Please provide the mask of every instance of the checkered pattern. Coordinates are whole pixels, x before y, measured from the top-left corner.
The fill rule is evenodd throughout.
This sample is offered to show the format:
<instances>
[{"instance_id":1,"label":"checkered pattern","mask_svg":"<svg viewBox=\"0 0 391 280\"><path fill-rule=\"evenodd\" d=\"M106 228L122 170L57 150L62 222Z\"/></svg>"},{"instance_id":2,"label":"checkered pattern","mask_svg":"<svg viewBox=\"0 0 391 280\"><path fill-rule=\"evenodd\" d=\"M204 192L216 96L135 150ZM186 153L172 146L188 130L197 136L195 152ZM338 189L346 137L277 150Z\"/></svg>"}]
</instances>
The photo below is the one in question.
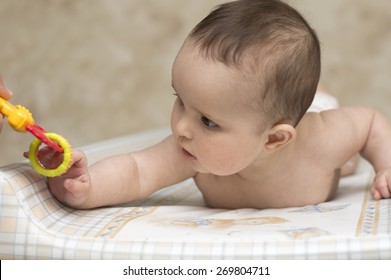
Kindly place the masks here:
<instances>
[{"instance_id":1,"label":"checkered pattern","mask_svg":"<svg viewBox=\"0 0 391 280\"><path fill-rule=\"evenodd\" d=\"M182 183L163 190L146 199L117 207L111 207L85 211L71 209L56 201L48 190L45 178L41 177L26 163L19 163L0 168L0 259L7 259L391 259L391 200L373 201L369 194L369 185L374 175L367 165L363 165L357 175L343 179L335 201L298 208L254 210L250 209L227 210L205 208L201 195L191 179ZM107 156L139 149L157 142L167 135L169 131L159 131L148 133L128 136L107 141L84 148L91 163Z\"/></svg>"}]
</instances>

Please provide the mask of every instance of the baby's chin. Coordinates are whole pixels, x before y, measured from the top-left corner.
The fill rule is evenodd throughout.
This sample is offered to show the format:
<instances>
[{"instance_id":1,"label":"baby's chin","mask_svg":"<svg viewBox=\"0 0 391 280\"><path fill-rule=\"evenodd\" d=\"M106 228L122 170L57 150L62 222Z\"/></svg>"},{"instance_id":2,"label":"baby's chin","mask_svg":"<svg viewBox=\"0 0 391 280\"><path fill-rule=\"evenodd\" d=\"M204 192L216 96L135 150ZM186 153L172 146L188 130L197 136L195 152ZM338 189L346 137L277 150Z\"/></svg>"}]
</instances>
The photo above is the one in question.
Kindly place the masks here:
<instances>
[{"instance_id":1,"label":"baby's chin","mask_svg":"<svg viewBox=\"0 0 391 280\"><path fill-rule=\"evenodd\" d=\"M199 173L208 174L210 174L221 177L226 176L230 176L239 173L241 169L235 168L236 169L230 168L224 168L218 167L220 168L210 167L199 167L194 169Z\"/></svg>"}]
</instances>

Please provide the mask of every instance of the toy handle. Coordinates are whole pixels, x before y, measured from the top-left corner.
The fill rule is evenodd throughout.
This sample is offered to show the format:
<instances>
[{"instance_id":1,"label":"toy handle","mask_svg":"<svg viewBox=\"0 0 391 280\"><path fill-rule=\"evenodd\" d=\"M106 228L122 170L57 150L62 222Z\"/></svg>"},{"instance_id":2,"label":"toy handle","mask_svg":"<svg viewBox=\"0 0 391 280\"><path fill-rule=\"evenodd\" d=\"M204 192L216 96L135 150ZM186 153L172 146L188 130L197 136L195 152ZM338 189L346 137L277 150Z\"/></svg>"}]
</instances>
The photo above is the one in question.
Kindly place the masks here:
<instances>
[{"instance_id":1,"label":"toy handle","mask_svg":"<svg viewBox=\"0 0 391 280\"><path fill-rule=\"evenodd\" d=\"M8 101L0 97L0 113L7 117L9 123L13 129L19 132L24 132L28 131L37 137L30 145L29 156L30 163L37 172L45 176L50 177L60 176L67 171L71 164L72 153L70 144L60 135L53 133L47 133L39 126L34 124L34 121L31 114L28 109L20 105L15 106ZM56 169L46 169L40 162L38 158L38 149L43 142L53 149L59 152L63 152L63 161Z\"/></svg>"},{"instance_id":2,"label":"toy handle","mask_svg":"<svg viewBox=\"0 0 391 280\"><path fill-rule=\"evenodd\" d=\"M26 132L26 126L35 124L32 115L29 111L29 110L24 107L20 105L18 105L14 106L13 104L6 100L0 97L0 111L4 116L8 118L9 123L13 129L19 132Z\"/></svg>"}]
</instances>

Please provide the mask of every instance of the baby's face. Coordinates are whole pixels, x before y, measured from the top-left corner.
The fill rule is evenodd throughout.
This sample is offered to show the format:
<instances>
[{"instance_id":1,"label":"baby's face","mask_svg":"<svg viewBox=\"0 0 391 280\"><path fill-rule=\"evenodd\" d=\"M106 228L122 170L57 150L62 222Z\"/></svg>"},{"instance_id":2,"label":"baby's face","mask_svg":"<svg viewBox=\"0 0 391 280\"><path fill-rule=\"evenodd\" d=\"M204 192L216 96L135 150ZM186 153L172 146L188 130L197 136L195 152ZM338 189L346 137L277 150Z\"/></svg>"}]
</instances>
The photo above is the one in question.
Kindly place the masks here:
<instances>
[{"instance_id":1,"label":"baby's face","mask_svg":"<svg viewBox=\"0 0 391 280\"><path fill-rule=\"evenodd\" d=\"M172 73L172 82L177 98L174 105L171 122L173 133L182 149L185 157L192 162L196 171L203 173L210 173L221 176L237 173L252 163L262 151L267 138L260 130L262 119L260 112L256 111L253 106L254 98L254 88L249 78L233 67L228 67L222 63L206 59L197 51L191 43L186 42L180 51L174 63Z\"/></svg>"}]
</instances>

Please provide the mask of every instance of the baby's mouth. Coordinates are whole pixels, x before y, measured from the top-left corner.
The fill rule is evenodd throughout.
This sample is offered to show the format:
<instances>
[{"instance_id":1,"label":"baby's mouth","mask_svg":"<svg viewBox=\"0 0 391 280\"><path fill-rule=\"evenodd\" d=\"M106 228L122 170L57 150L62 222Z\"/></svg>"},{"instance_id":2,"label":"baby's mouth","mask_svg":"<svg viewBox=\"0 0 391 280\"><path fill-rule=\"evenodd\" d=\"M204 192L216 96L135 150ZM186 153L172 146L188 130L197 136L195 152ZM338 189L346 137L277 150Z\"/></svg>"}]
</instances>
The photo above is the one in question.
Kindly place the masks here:
<instances>
[{"instance_id":1,"label":"baby's mouth","mask_svg":"<svg viewBox=\"0 0 391 280\"><path fill-rule=\"evenodd\" d=\"M186 157L193 160L196 160L196 157L186 150L186 149L182 147L182 151L185 156Z\"/></svg>"}]
</instances>

